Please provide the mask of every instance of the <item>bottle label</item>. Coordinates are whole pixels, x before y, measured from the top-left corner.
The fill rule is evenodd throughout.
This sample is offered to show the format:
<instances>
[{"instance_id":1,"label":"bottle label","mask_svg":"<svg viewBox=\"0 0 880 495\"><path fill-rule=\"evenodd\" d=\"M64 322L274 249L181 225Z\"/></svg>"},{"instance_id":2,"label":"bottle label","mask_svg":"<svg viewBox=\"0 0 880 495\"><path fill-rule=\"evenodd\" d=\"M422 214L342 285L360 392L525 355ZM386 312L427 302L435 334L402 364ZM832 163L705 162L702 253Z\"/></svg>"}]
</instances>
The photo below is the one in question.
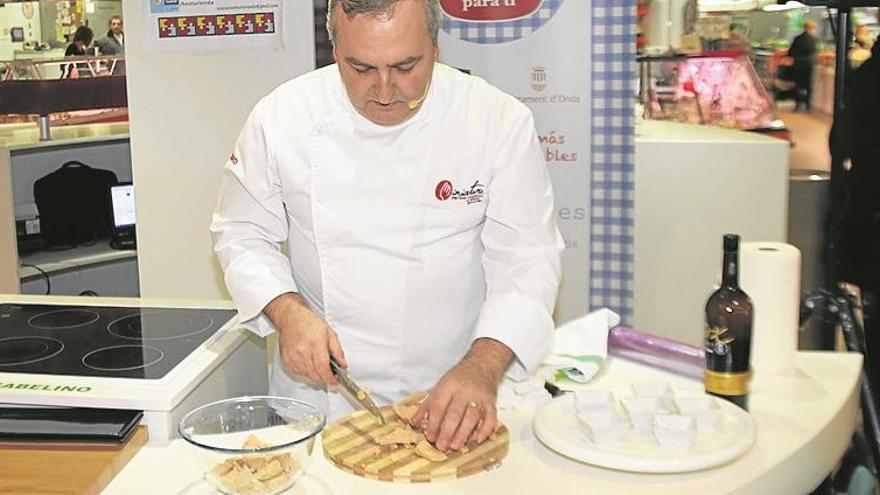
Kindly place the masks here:
<instances>
[{"instance_id":1,"label":"bottle label","mask_svg":"<svg viewBox=\"0 0 880 495\"><path fill-rule=\"evenodd\" d=\"M729 329L725 327L708 327L706 333L706 337L705 348L706 352L719 356L727 356L730 352L730 346L736 340L728 333Z\"/></svg>"},{"instance_id":2,"label":"bottle label","mask_svg":"<svg viewBox=\"0 0 880 495\"><path fill-rule=\"evenodd\" d=\"M726 372L719 372L706 369L704 372L704 385L706 391L714 394L726 396L742 396L748 394L748 383L751 377L751 371L734 373Z\"/></svg>"}]
</instances>

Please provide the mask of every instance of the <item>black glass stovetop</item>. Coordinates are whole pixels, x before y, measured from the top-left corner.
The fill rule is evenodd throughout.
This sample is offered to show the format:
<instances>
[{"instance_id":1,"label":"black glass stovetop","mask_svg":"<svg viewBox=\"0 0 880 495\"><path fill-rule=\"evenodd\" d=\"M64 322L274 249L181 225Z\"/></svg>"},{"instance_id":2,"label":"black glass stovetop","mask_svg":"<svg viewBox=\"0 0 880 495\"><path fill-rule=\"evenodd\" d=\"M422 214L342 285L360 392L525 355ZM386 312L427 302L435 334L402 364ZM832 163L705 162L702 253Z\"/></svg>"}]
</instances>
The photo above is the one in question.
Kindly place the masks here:
<instances>
[{"instance_id":1,"label":"black glass stovetop","mask_svg":"<svg viewBox=\"0 0 880 495\"><path fill-rule=\"evenodd\" d=\"M0 373L27 373L74 376L90 376L147 379L158 379L163 377L235 315L235 311L218 309L146 308L45 305L35 304L0 304Z\"/></svg>"}]
</instances>

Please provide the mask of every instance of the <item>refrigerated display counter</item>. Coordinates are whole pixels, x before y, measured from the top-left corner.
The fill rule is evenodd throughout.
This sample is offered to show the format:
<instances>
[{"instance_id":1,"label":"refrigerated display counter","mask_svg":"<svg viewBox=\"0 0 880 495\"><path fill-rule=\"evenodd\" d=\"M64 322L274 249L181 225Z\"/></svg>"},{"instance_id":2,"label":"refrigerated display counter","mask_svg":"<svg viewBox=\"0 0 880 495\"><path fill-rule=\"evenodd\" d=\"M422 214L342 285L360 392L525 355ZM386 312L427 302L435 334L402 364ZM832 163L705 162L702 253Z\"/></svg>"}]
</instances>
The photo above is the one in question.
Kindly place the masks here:
<instances>
[{"instance_id":1,"label":"refrigerated display counter","mask_svg":"<svg viewBox=\"0 0 880 495\"><path fill-rule=\"evenodd\" d=\"M639 58L640 68L640 96L647 119L716 126L762 133L788 140L791 135L782 121L777 118L773 99L759 77L746 51L725 51L688 55L643 56Z\"/></svg>"}]
</instances>

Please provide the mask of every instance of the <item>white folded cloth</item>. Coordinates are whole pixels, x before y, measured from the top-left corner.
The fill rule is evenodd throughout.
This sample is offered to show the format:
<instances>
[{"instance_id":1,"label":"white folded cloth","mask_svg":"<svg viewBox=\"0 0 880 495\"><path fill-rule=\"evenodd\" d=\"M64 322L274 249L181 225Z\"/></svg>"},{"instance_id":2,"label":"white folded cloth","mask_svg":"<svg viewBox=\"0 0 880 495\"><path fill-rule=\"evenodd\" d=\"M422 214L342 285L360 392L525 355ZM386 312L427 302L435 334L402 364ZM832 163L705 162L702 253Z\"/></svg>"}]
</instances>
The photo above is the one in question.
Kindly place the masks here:
<instances>
[{"instance_id":1,"label":"white folded cloth","mask_svg":"<svg viewBox=\"0 0 880 495\"><path fill-rule=\"evenodd\" d=\"M607 357L607 348L608 334L610 329L620 324L620 316L607 308L603 308L571 321L558 328L555 333L555 339L551 352L542 363L555 369L552 378L558 379L567 378L579 383L587 383L597 374Z\"/></svg>"},{"instance_id":2,"label":"white folded cloth","mask_svg":"<svg viewBox=\"0 0 880 495\"><path fill-rule=\"evenodd\" d=\"M502 409L532 412L552 398L544 387L546 381L558 383L571 380L577 383L587 383L599 372L607 357L608 330L620 324L620 316L608 309L600 309L564 324L556 330L552 350L542 363L543 365L534 376L522 381L516 382L508 378L504 379L499 389L497 401L498 408Z\"/></svg>"},{"instance_id":3,"label":"white folded cloth","mask_svg":"<svg viewBox=\"0 0 880 495\"><path fill-rule=\"evenodd\" d=\"M499 410L515 410L519 412L526 412L530 413L534 412L537 408L551 400L551 396L544 387L544 378L538 375L534 375L529 378L520 382L516 382L506 377L502 382L499 388L496 404Z\"/></svg>"}]
</instances>

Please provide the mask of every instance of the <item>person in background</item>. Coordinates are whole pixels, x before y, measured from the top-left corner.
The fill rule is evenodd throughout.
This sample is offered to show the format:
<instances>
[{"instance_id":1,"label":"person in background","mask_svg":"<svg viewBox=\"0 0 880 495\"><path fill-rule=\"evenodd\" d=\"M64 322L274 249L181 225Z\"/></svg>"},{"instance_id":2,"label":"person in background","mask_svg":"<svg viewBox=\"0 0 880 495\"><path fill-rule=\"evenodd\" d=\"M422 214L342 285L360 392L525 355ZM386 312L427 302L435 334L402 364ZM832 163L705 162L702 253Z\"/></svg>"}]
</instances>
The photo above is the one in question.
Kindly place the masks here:
<instances>
[{"instance_id":1,"label":"person in background","mask_svg":"<svg viewBox=\"0 0 880 495\"><path fill-rule=\"evenodd\" d=\"M120 16L114 14L109 21L109 29L106 36L95 41L95 45L100 49L100 55L123 55L125 50L124 47L124 40L123 23Z\"/></svg>"},{"instance_id":2,"label":"person in background","mask_svg":"<svg viewBox=\"0 0 880 495\"><path fill-rule=\"evenodd\" d=\"M730 24L730 33L728 38L725 43L725 49L732 50L749 50L750 46L748 33L748 29L746 25L738 22L734 22Z\"/></svg>"},{"instance_id":3,"label":"person in background","mask_svg":"<svg viewBox=\"0 0 880 495\"><path fill-rule=\"evenodd\" d=\"M854 34L854 40L856 45L861 48L867 50L872 50L875 40L871 36L869 26L864 24L857 27Z\"/></svg>"},{"instance_id":4,"label":"person in background","mask_svg":"<svg viewBox=\"0 0 880 495\"><path fill-rule=\"evenodd\" d=\"M787 55L793 59L792 75L796 93L795 97L796 103L795 111L802 109L809 111L812 85L813 71L817 50L817 42L815 37L816 25L812 20L805 20L804 25L804 31L793 39Z\"/></svg>"},{"instance_id":5,"label":"person in background","mask_svg":"<svg viewBox=\"0 0 880 495\"><path fill-rule=\"evenodd\" d=\"M88 46L93 42L93 32L88 26L79 26L76 30L72 41L65 51L65 57L74 57L87 55ZM62 66L62 79L75 78L79 77L79 64L73 63L67 63Z\"/></svg>"},{"instance_id":6,"label":"person in background","mask_svg":"<svg viewBox=\"0 0 880 495\"><path fill-rule=\"evenodd\" d=\"M848 148L851 166L847 174L847 181L849 193L845 222L845 249L842 257L846 279L860 286L863 292L870 292L876 297L880 297L880 138L880 59L880 45L874 42L871 57L854 71L850 85L845 134L849 142ZM876 342L875 346L868 346L880 351L880 336L868 336L868 343Z\"/></svg>"},{"instance_id":7,"label":"person in background","mask_svg":"<svg viewBox=\"0 0 880 495\"><path fill-rule=\"evenodd\" d=\"M65 51L65 57L76 56L83 56L87 55L87 48L92 43L93 37L93 32L88 26L81 26L76 29L72 42L70 43Z\"/></svg>"},{"instance_id":8,"label":"person in background","mask_svg":"<svg viewBox=\"0 0 880 495\"><path fill-rule=\"evenodd\" d=\"M880 298L880 193L880 105L880 38L873 44L871 56L854 71L847 84L846 103L843 107L843 117L835 120L831 133L830 141L832 156L842 160L850 159L850 166L845 175L846 200L839 237L834 240L838 247L834 255L839 263L841 280L854 284L860 288L863 300L870 297L874 299L872 304L865 300L866 311L876 312L877 302ZM880 380L880 336L874 327L865 328L866 360L866 370L875 381Z\"/></svg>"},{"instance_id":9,"label":"person in background","mask_svg":"<svg viewBox=\"0 0 880 495\"><path fill-rule=\"evenodd\" d=\"M871 36L869 29L867 25L859 25L854 32L853 42L849 53L851 65L854 69L859 66L871 57L871 51L874 44L874 40Z\"/></svg>"},{"instance_id":10,"label":"person in background","mask_svg":"<svg viewBox=\"0 0 880 495\"><path fill-rule=\"evenodd\" d=\"M804 31L795 37L788 50L788 55L792 60L792 75L795 87L795 111L802 109L806 111L810 111L810 99L813 88L813 66L816 60L816 23L808 19L804 23Z\"/></svg>"},{"instance_id":11,"label":"person in background","mask_svg":"<svg viewBox=\"0 0 880 495\"><path fill-rule=\"evenodd\" d=\"M554 327L552 316L561 275L560 252L565 248L556 226L552 186L530 110L523 103L480 79L438 62L438 36L442 17L438 0L330 0L327 25L336 64L306 74L281 85L255 105L224 168L218 202L211 227L216 252L243 325L262 336L277 330L278 341L269 392L314 403L333 419L352 411L328 365L331 356L382 405L425 390L430 393L410 419L412 425L425 425L426 437L441 450L460 449L470 440L485 441L497 424L496 394L504 373L521 379L533 374L552 346Z\"/></svg>"}]
</instances>

